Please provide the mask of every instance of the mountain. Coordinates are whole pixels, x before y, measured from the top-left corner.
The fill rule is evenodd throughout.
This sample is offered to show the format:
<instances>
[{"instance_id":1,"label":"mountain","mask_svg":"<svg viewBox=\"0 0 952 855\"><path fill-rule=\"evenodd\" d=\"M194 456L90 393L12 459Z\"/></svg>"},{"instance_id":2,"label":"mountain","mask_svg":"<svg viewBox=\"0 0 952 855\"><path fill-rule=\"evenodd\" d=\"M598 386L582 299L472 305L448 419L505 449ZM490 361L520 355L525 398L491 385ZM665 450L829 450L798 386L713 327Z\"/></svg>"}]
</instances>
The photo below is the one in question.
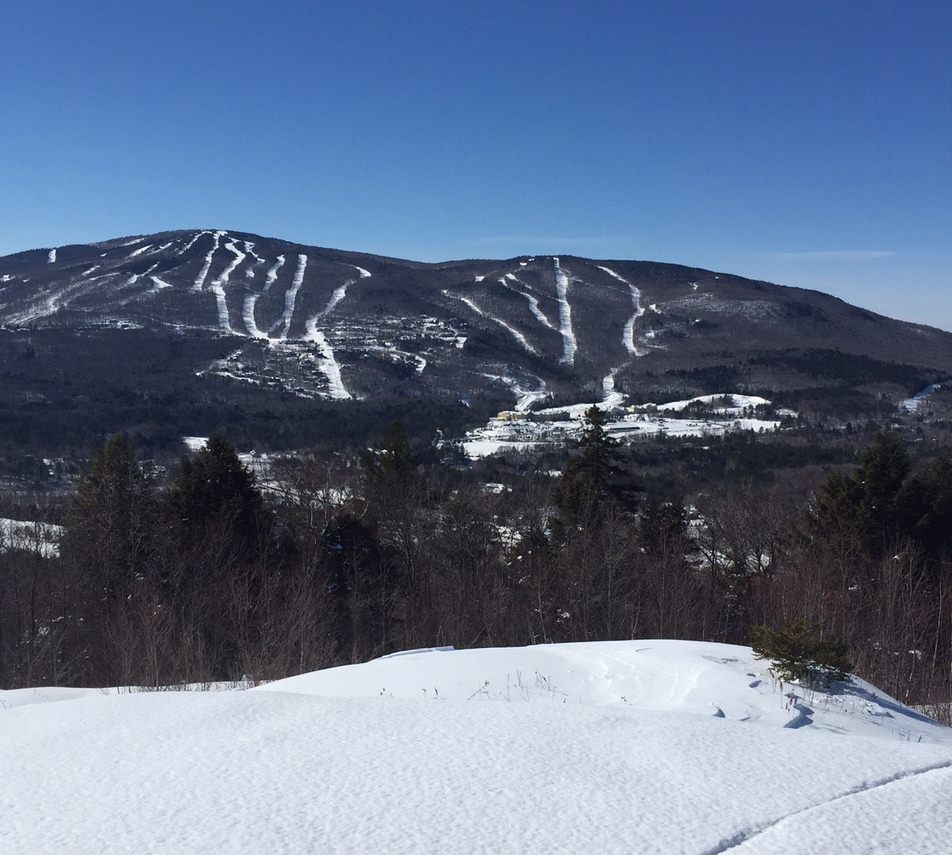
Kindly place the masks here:
<instances>
[{"instance_id":1,"label":"mountain","mask_svg":"<svg viewBox=\"0 0 952 855\"><path fill-rule=\"evenodd\" d=\"M747 647L690 641L633 640L470 650L408 651L363 664L310 673L246 691L148 691L43 687L0 692L4 731L0 752L5 851L21 853L186 852L591 853L786 853L834 849L837 853L944 853L952 827L948 803L952 774L951 732L856 678L830 692L779 685Z\"/></svg>"},{"instance_id":2,"label":"mountain","mask_svg":"<svg viewBox=\"0 0 952 855\"><path fill-rule=\"evenodd\" d=\"M298 244L240 232L209 229L171 232L16 253L0 259L0 356L6 368L0 381L12 433L53 431L73 409L79 423L98 430L131 429L155 438L169 419L191 434L253 416L292 423L305 412L322 412L331 433L346 432L341 412L352 422L373 411L437 407L474 422L499 409L599 399L610 392L636 402L736 391L793 392L801 405L833 399L846 408L861 408L883 394L896 401L952 373L952 333L876 315L827 295L695 268L652 262L536 256L429 264ZM92 424L89 410L114 412Z\"/></svg>"}]
</instances>

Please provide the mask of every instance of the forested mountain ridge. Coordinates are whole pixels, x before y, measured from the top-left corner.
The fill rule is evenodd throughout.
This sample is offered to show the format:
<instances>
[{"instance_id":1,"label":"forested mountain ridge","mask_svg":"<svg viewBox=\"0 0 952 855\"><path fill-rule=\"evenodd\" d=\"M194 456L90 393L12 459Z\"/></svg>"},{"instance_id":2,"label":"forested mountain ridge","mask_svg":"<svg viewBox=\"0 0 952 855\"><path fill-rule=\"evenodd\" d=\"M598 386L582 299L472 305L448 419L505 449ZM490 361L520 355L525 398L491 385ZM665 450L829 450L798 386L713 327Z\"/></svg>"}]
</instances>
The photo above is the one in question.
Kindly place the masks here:
<instances>
[{"instance_id":1,"label":"forested mountain ridge","mask_svg":"<svg viewBox=\"0 0 952 855\"><path fill-rule=\"evenodd\" d=\"M883 393L895 401L952 373L952 333L883 317L823 294L680 265L558 256L521 256L506 260L469 260L430 264L296 244L241 232L210 229L172 232L17 253L0 259L0 353L6 368L1 383L15 422L41 410L56 423L63 415L57 399L68 385L75 401L108 387L104 404L124 398L127 418L118 413L99 430L159 431L158 422L179 421L184 432L209 433L201 403L215 400L219 410L294 412L305 402L358 403L364 409L446 406L463 420L525 402L527 410L546 401L595 400L609 387L632 403L732 391L781 391L816 399Z\"/></svg>"}]
</instances>

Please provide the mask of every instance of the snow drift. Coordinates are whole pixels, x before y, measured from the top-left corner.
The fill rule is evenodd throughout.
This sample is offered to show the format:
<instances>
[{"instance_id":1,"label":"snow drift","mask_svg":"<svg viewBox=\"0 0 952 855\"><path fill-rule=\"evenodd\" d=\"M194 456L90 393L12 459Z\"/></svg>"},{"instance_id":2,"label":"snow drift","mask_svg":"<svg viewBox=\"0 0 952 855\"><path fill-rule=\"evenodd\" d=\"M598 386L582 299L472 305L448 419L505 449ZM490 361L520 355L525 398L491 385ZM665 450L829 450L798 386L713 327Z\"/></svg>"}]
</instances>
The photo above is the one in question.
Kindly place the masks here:
<instances>
[{"instance_id":1,"label":"snow drift","mask_svg":"<svg viewBox=\"0 0 952 855\"><path fill-rule=\"evenodd\" d=\"M810 693L776 685L748 648L688 642L628 641L512 649L414 652L296 677L246 692L118 694L45 690L29 704L29 690L1 694L0 747L0 810L4 819L0 851L21 853L186 852L395 852L778 853L825 847L840 852L944 852L952 829L952 743L948 731L860 682L838 694Z\"/></svg>"}]
</instances>

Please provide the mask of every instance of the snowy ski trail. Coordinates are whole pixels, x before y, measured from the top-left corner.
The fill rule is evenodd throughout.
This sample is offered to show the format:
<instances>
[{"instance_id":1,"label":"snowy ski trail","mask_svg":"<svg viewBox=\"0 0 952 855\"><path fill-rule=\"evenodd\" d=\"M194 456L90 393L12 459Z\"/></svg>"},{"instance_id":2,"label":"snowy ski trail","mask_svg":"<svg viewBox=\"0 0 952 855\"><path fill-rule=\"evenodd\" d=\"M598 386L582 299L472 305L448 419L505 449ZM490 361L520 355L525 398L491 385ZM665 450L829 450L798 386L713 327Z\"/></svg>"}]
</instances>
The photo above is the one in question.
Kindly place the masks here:
<instances>
[{"instance_id":1,"label":"snowy ski trail","mask_svg":"<svg viewBox=\"0 0 952 855\"><path fill-rule=\"evenodd\" d=\"M49 250L48 255L48 263L55 263L57 258L57 249L53 249Z\"/></svg>"},{"instance_id":2,"label":"snowy ski trail","mask_svg":"<svg viewBox=\"0 0 952 855\"><path fill-rule=\"evenodd\" d=\"M206 255L204 265L194 283L193 288L193 292L200 292L203 287L211 265L213 256L219 247L221 237L225 235L225 231L218 231L214 233L214 239L213 246Z\"/></svg>"},{"instance_id":3,"label":"snowy ski trail","mask_svg":"<svg viewBox=\"0 0 952 855\"><path fill-rule=\"evenodd\" d=\"M219 327L222 333L229 334L234 334L229 318L225 288L228 284L232 272L246 259L246 254L239 249L234 241L228 241L225 248L233 254L234 258L222 272L211 284L210 288L216 297L219 321Z\"/></svg>"},{"instance_id":4,"label":"snowy ski trail","mask_svg":"<svg viewBox=\"0 0 952 855\"><path fill-rule=\"evenodd\" d=\"M153 282L153 286L149 293L151 295L157 294L162 290L168 289L174 287L169 283L168 283L157 276L152 275L150 278Z\"/></svg>"},{"instance_id":5,"label":"snowy ski trail","mask_svg":"<svg viewBox=\"0 0 952 855\"><path fill-rule=\"evenodd\" d=\"M534 390L530 391L526 391L515 385L514 389L519 397L514 408L516 412L528 412L535 403L544 400L547 396L546 384L543 378L537 378L539 382L539 386Z\"/></svg>"},{"instance_id":6,"label":"snowy ski trail","mask_svg":"<svg viewBox=\"0 0 952 855\"><path fill-rule=\"evenodd\" d=\"M624 395L615 390L615 375L619 369L613 367L609 373L603 378L602 382L603 396L602 407L611 408L621 406L624 402Z\"/></svg>"},{"instance_id":7,"label":"snowy ski trail","mask_svg":"<svg viewBox=\"0 0 952 855\"><path fill-rule=\"evenodd\" d=\"M499 279L500 284L525 298L528 302L530 310L536 319L546 327L554 331L558 331L558 329L541 310L537 298L530 294L518 288L513 287L507 280L517 283L523 287L528 287L512 273L507 273L504 278Z\"/></svg>"},{"instance_id":8,"label":"snowy ski trail","mask_svg":"<svg viewBox=\"0 0 952 855\"><path fill-rule=\"evenodd\" d=\"M81 276L84 277L88 276L96 270L100 268L100 265L93 265L93 266L85 270L81 274Z\"/></svg>"},{"instance_id":9,"label":"snowy ski trail","mask_svg":"<svg viewBox=\"0 0 952 855\"><path fill-rule=\"evenodd\" d=\"M285 309L281 318L271 328L272 332L283 326L283 330L277 338L282 341L287 340L292 320L297 295L302 285L308 260L307 256L299 253L296 270L290 287L285 295Z\"/></svg>"},{"instance_id":10,"label":"snowy ski trail","mask_svg":"<svg viewBox=\"0 0 952 855\"><path fill-rule=\"evenodd\" d=\"M559 257L554 257L557 297L559 301L559 312L560 330L563 340L563 355L560 362L573 366L577 347L577 343L572 326L571 315L571 309L567 297L569 282L567 275L561 267Z\"/></svg>"},{"instance_id":11,"label":"snowy ski trail","mask_svg":"<svg viewBox=\"0 0 952 855\"><path fill-rule=\"evenodd\" d=\"M634 313L625 324L622 337L622 344L631 355L637 357L645 354L636 345L634 329L637 320L643 315L645 310L641 305L641 291L629 281L610 268L600 265L595 266L617 280L627 285L630 290Z\"/></svg>"},{"instance_id":12,"label":"snowy ski trail","mask_svg":"<svg viewBox=\"0 0 952 855\"><path fill-rule=\"evenodd\" d=\"M203 236L207 234L212 234L212 232L203 229L202 231L196 232L183 248L180 249L177 253L178 256L182 256Z\"/></svg>"},{"instance_id":13,"label":"snowy ski trail","mask_svg":"<svg viewBox=\"0 0 952 855\"><path fill-rule=\"evenodd\" d=\"M128 256L130 259L138 256L152 249L152 245L146 245L131 252Z\"/></svg>"},{"instance_id":14,"label":"snowy ski trail","mask_svg":"<svg viewBox=\"0 0 952 855\"><path fill-rule=\"evenodd\" d=\"M124 283L122 287L129 287L136 284L140 278L150 275L154 269L158 266L158 262L157 262L143 272L136 274L131 274L128 280Z\"/></svg>"},{"instance_id":15,"label":"snowy ski trail","mask_svg":"<svg viewBox=\"0 0 952 855\"><path fill-rule=\"evenodd\" d=\"M259 294L250 294L245 297L243 305L243 322L249 336L258 339L267 339L268 335L258 327L254 315L255 307Z\"/></svg>"},{"instance_id":16,"label":"snowy ski trail","mask_svg":"<svg viewBox=\"0 0 952 855\"><path fill-rule=\"evenodd\" d=\"M353 398L343 383L340 366L337 362L333 349L323 332L317 328L319 321L328 316L344 298L349 287L362 278L371 278L370 272L356 265L349 265L358 272L358 279L349 279L335 289L325 308L307 320L305 339L314 342L323 356L323 360L320 367L328 380L330 396L336 400L345 400ZM417 373L422 373L427 361L423 360L422 365L417 361Z\"/></svg>"},{"instance_id":17,"label":"snowy ski trail","mask_svg":"<svg viewBox=\"0 0 952 855\"><path fill-rule=\"evenodd\" d=\"M256 304L261 295L268 292L276 280L279 270L286 262L284 254L277 256L276 260L266 273L265 283L261 293L247 295L244 302L243 313L243 319L247 331L250 336L260 339L268 339L269 337L267 333L258 328L254 315Z\"/></svg>"},{"instance_id":18,"label":"snowy ski trail","mask_svg":"<svg viewBox=\"0 0 952 855\"><path fill-rule=\"evenodd\" d=\"M444 295L452 297L462 302L476 313L496 323L506 329L521 346L529 353L533 355L538 355L538 351L528 342L524 335L501 319L489 314L476 305L473 301L465 297L450 294L445 290Z\"/></svg>"},{"instance_id":19,"label":"snowy ski trail","mask_svg":"<svg viewBox=\"0 0 952 855\"><path fill-rule=\"evenodd\" d=\"M912 397L901 402L900 408L911 413L917 412L919 408L929 397L933 395L943 387L943 383L933 383L921 390Z\"/></svg>"},{"instance_id":20,"label":"snowy ski trail","mask_svg":"<svg viewBox=\"0 0 952 855\"><path fill-rule=\"evenodd\" d=\"M246 239L243 243L246 253L256 260L245 269L245 276L250 279L254 278L256 269L266 263L264 258L260 257L254 250L255 243Z\"/></svg>"},{"instance_id":21,"label":"snowy ski trail","mask_svg":"<svg viewBox=\"0 0 952 855\"><path fill-rule=\"evenodd\" d=\"M322 331L313 326L309 319L305 340L315 343L323 358L319 364L319 368L328 380L328 395L335 400L346 400L353 398L347 390L342 379L340 366L335 357L333 349Z\"/></svg>"},{"instance_id":22,"label":"snowy ski trail","mask_svg":"<svg viewBox=\"0 0 952 855\"><path fill-rule=\"evenodd\" d=\"M266 274L265 286L264 287L263 292L267 292L272 286L277 277L279 269L284 265L286 260L284 254L277 256L275 263L269 269Z\"/></svg>"}]
</instances>

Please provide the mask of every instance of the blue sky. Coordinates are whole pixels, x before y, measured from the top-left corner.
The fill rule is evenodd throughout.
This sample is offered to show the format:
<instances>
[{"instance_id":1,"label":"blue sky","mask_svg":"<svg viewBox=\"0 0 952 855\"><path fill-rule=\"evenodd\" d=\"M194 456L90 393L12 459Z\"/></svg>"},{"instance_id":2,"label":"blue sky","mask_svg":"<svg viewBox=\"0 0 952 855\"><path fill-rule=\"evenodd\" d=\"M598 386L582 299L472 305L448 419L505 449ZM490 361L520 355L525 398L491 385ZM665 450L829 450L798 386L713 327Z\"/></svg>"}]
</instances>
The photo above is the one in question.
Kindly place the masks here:
<instances>
[{"instance_id":1,"label":"blue sky","mask_svg":"<svg viewBox=\"0 0 952 855\"><path fill-rule=\"evenodd\" d=\"M952 329L952 3L462 2L81 2L6 4L0 21L0 253L175 228L218 226L318 244L428 260L550 253L681 262L827 291L877 311Z\"/></svg>"}]
</instances>

